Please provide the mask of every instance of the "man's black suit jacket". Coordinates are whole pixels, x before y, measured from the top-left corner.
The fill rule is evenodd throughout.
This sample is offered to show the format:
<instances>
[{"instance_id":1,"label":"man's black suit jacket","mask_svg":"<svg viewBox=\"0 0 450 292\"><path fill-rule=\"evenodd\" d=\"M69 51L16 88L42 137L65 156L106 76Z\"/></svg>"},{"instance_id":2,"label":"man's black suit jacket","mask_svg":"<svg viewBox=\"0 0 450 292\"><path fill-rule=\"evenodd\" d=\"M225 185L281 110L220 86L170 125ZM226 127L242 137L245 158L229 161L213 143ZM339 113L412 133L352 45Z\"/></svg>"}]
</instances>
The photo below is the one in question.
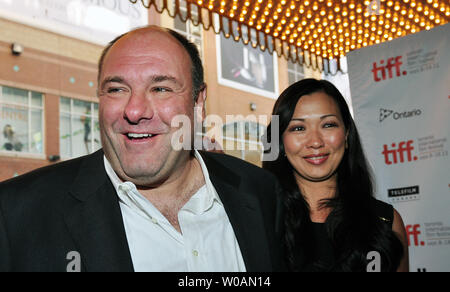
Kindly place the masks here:
<instances>
[{"instance_id":1,"label":"man's black suit jacket","mask_svg":"<svg viewBox=\"0 0 450 292\"><path fill-rule=\"evenodd\" d=\"M104 153L100 150L92 155L50 166L0 184L0 271L66 271L71 259L69 252L78 252L81 257L81 271L134 271L125 231L117 194L105 171L103 160ZM223 203L239 243L247 271L252 272L285 271L281 239L283 231L282 208L279 186L274 176L259 168L230 156L202 152L201 154L210 173L210 178Z\"/></svg>"}]
</instances>

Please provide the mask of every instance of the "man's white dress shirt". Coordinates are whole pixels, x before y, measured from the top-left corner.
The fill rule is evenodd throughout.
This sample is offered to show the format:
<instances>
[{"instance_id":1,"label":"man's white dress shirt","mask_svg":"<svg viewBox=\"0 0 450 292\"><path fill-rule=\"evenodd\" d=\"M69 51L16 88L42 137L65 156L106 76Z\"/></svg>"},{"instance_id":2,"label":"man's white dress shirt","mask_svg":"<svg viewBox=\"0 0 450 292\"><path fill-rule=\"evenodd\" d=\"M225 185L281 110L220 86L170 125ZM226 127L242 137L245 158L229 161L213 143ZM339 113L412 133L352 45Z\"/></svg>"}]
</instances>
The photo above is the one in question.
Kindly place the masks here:
<instances>
[{"instance_id":1,"label":"man's white dress shirt","mask_svg":"<svg viewBox=\"0 0 450 292\"><path fill-rule=\"evenodd\" d=\"M200 154L195 150L195 156L201 166L206 183L186 204L179 212L178 218L182 234L177 231L151 202L141 195L133 183L121 181L105 157L104 162L107 173L114 186L118 196L127 238L134 268L136 272L158 271L163 272L245 272L246 270L242 255L232 227L223 205L210 179L208 170Z\"/></svg>"}]
</instances>

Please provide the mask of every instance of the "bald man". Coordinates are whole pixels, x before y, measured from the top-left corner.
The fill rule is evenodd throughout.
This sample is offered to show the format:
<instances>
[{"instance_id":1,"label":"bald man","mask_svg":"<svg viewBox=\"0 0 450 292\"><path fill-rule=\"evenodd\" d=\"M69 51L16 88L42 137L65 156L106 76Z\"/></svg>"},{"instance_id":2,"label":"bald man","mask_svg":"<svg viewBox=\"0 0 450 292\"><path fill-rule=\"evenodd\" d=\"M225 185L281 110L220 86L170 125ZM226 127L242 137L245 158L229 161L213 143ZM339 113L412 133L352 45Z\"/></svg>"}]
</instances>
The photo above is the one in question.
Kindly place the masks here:
<instances>
[{"instance_id":1,"label":"bald man","mask_svg":"<svg viewBox=\"0 0 450 292\"><path fill-rule=\"evenodd\" d=\"M202 65L197 48L183 36L171 30L152 26L132 31L117 38L106 47L99 62L98 88L100 129L103 149L93 154L45 168L0 184L0 271L162 271L185 272L227 272L284 271L282 242L283 218L279 184L272 175L243 161L221 154L174 147L173 143L181 128L172 126L174 118L182 116L193 124L202 118L195 115L195 108L204 109L206 94ZM192 138L195 133L192 129L188 134Z\"/></svg>"}]
</instances>

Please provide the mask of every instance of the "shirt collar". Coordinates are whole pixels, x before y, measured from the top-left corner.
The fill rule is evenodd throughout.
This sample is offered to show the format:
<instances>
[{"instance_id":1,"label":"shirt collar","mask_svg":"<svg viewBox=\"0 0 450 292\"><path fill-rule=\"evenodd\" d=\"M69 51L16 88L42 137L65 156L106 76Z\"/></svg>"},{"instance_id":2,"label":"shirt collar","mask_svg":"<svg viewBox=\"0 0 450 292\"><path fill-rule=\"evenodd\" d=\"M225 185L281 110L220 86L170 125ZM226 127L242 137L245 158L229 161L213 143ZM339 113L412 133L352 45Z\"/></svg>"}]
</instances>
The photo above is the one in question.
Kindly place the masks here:
<instances>
[{"instance_id":1,"label":"shirt collar","mask_svg":"<svg viewBox=\"0 0 450 292\"><path fill-rule=\"evenodd\" d=\"M210 179L209 172L205 163L199 152L196 150L194 150L194 155L201 167L202 172L205 180L206 185L199 189L199 190L188 202L182 209L198 214L208 211L212 206L214 202L216 202L223 206L223 204L217 192ZM131 182L123 182L118 176L112 167L105 155L104 158L104 163L106 172L112 183L118 195L122 192L137 192L136 186ZM122 197L119 195L119 200ZM206 192L204 190L206 186Z\"/></svg>"}]
</instances>

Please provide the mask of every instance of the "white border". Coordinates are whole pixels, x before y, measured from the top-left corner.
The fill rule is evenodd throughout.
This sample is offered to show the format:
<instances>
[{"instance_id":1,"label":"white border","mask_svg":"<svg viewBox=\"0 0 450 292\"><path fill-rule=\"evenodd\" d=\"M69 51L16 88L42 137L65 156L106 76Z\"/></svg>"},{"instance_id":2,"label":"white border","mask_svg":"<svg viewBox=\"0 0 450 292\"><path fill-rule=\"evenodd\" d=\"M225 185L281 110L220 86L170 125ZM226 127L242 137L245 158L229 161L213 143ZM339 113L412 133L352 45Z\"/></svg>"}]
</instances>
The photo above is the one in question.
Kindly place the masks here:
<instances>
[{"instance_id":1,"label":"white border","mask_svg":"<svg viewBox=\"0 0 450 292\"><path fill-rule=\"evenodd\" d=\"M223 78L222 74L221 47L221 35L217 33L216 38L216 54L218 73L218 82L219 84L254 94L261 95L261 96L273 99L277 99L279 95L279 87L278 66L278 61L276 56L272 54L274 71L274 80L275 92L271 92L237 82L233 81Z\"/></svg>"}]
</instances>

